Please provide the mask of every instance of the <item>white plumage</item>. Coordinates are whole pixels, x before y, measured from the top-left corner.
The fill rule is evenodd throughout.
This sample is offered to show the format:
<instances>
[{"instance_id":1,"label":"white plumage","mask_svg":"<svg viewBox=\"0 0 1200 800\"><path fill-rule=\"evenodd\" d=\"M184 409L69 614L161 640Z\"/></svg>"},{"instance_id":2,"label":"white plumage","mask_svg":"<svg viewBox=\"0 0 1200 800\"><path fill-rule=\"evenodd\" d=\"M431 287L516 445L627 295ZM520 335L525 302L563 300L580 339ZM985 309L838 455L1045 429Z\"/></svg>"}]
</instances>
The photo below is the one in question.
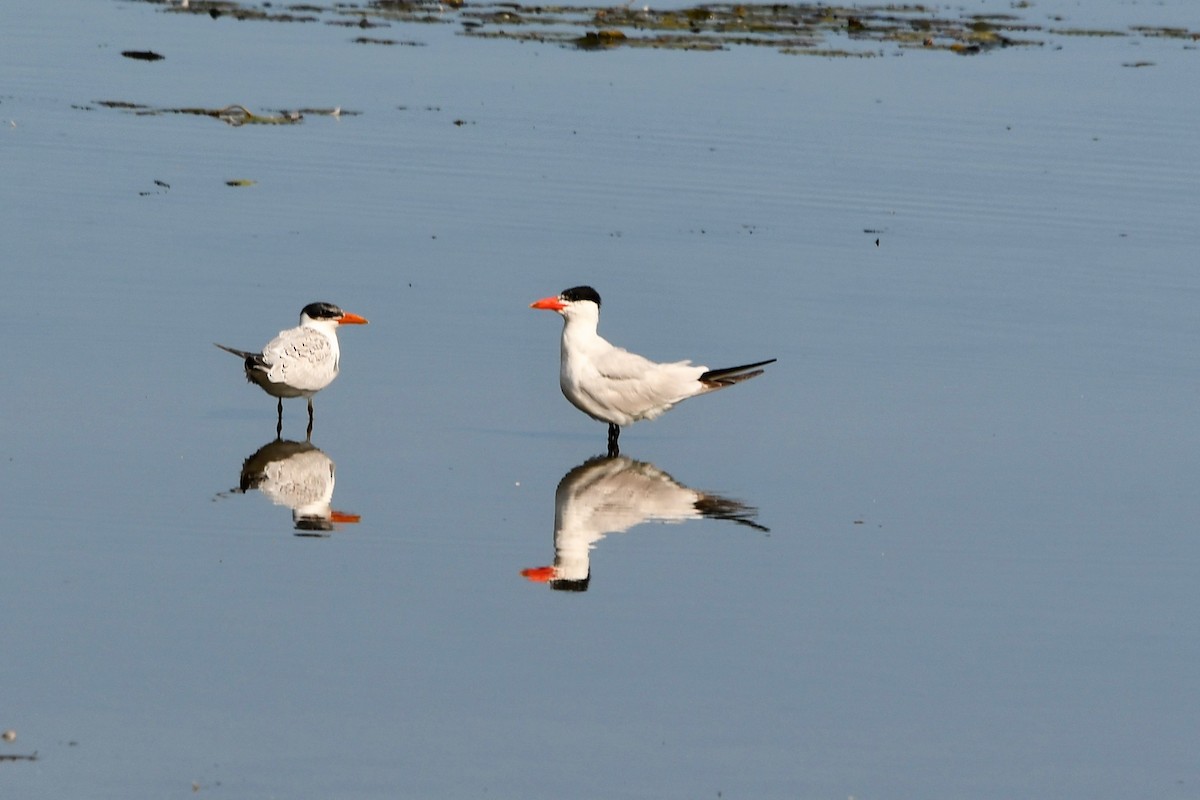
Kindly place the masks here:
<instances>
[{"instance_id":1,"label":"white plumage","mask_svg":"<svg viewBox=\"0 0 1200 800\"><path fill-rule=\"evenodd\" d=\"M554 565L523 570L522 574L532 581L548 583L557 590L586 591L590 575L590 552L607 534L623 532L646 522L678 523L701 518L729 520L762 531L768 530L754 521L757 510L738 501L684 486L653 464L622 457L600 457L591 459L570 471L561 479L555 494Z\"/></svg>"},{"instance_id":2,"label":"white plumage","mask_svg":"<svg viewBox=\"0 0 1200 800\"><path fill-rule=\"evenodd\" d=\"M277 434L282 428L282 398L308 397L309 431L311 435L313 409L311 397L337 378L340 366L340 349L336 331L340 324L366 324L367 320L359 315L345 312L334 304L319 302L310 304L301 311L298 327L282 331L257 354L217 344L219 348L243 358L246 378L274 397L279 398Z\"/></svg>"},{"instance_id":3,"label":"white plumage","mask_svg":"<svg viewBox=\"0 0 1200 800\"><path fill-rule=\"evenodd\" d=\"M618 455L619 428L641 420L654 419L684 399L717 390L762 374L762 367L774 359L714 371L685 361L659 363L613 345L597 333L601 298L592 287L578 286L532 303L531 308L557 311L564 319L560 355L560 386L565 398L591 418L609 423L609 456Z\"/></svg>"},{"instance_id":4,"label":"white plumage","mask_svg":"<svg viewBox=\"0 0 1200 800\"><path fill-rule=\"evenodd\" d=\"M332 531L334 523L352 523L360 521L359 515L333 510L331 505L336 479L334 462L322 451L309 442L276 440L264 446L247 458L243 464L238 491L242 493L257 489L273 503L292 509L294 527L304 535Z\"/></svg>"}]
</instances>

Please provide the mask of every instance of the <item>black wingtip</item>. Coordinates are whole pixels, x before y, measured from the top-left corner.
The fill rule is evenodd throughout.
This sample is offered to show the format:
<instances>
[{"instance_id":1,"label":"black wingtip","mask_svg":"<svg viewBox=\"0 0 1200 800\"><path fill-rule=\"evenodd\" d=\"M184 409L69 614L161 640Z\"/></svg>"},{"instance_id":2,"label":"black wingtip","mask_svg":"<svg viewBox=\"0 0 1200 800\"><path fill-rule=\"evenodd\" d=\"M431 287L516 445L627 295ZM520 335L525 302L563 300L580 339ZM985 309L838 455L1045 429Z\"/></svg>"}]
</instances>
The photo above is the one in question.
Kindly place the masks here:
<instances>
[{"instance_id":1,"label":"black wingtip","mask_svg":"<svg viewBox=\"0 0 1200 800\"><path fill-rule=\"evenodd\" d=\"M702 494L700 498L695 502L694 506L705 518L730 521L750 528L763 533L770 533L769 528L755 521L759 509L735 500L714 495Z\"/></svg>"},{"instance_id":2,"label":"black wingtip","mask_svg":"<svg viewBox=\"0 0 1200 800\"><path fill-rule=\"evenodd\" d=\"M230 347L214 342L213 344L220 349L240 357L244 359L252 355L251 353Z\"/></svg>"},{"instance_id":3,"label":"black wingtip","mask_svg":"<svg viewBox=\"0 0 1200 800\"><path fill-rule=\"evenodd\" d=\"M243 359L246 370L260 370L264 371L268 369L264 358L261 353L254 353L233 348L214 342L214 345L220 349L235 355ZM249 375L246 379L250 380Z\"/></svg>"},{"instance_id":4,"label":"black wingtip","mask_svg":"<svg viewBox=\"0 0 1200 800\"><path fill-rule=\"evenodd\" d=\"M776 362L776 358L734 367L711 370L702 374L699 378L701 382L727 385L754 377L763 373L760 367Z\"/></svg>"}]
</instances>

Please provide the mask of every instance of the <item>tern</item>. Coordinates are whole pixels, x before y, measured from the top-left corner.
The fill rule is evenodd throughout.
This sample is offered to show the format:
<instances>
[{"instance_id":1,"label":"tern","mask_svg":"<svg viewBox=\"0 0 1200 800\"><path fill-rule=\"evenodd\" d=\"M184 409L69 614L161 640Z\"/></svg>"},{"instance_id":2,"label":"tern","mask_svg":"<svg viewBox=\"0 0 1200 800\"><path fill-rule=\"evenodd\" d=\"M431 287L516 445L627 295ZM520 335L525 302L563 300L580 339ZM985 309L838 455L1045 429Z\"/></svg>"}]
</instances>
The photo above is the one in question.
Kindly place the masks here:
<instances>
[{"instance_id":1,"label":"tern","mask_svg":"<svg viewBox=\"0 0 1200 800\"><path fill-rule=\"evenodd\" d=\"M244 369L249 382L256 384L273 397L279 398L278 407L277 436L282 430L283 398L304 397L308 400L308 432L311 437L313 418L312 396L332 382L339 373L340 350L336 330L340 324L367 324L367 320L359 315L346 312L332 303L316 302L303 307L299 326L281 332L258 353L240 350L215 343L217 347L244 359Z\"/></svg>"},{"instance_id":2,"label":"tern","mask_svg":"<svg viewBox=\"0 0 1200 800\"><path fill-rule=\"evenodd\" d=\"M309 441L301 442L277 439L262 447L245 459L240 474L239 486L233 493L245 493L257 489L274 504L292 509L293 523L298 536L326 535L334 529L334 524L355 523L360 522L360 515L334 510L331 506L335 485L335 465L331 458Z\"/></svg>"},{"instance_id":3,"label":"tern","mask_svg":"<svg viewBox=\"0 0 1200 800\"><path fill-rule=\"evenodd\" d=\"M734 367L712 370L686 361L658 363L613 345L597 333L601 298L591 286L579 286L533 302L530 308L557 311L564 319L560 357L560 387L565 397L577 408L594 419L608 423L608 456L619 456L618 440L621 428L637 421L653 419L687 398L721 389L762 374L762 367L777 360L772 359Z\"/></svg>"},{"instance_id":4,"label":"tern","mask_svg":"<svg viewBox=\"0 0 1200 800\"><path fill-rule=\"evenodd\" d=\"M547 583L553 589L561 591L586 591L590 580L590 552L610 533L620 533L647 522L680 523L694 519L728 520L762 532L770 530L754 521L758 510L739 501L687 487L653 464L620 457L593 457L568 472L561 480L555 493L554 537L555 556L553 565L522 570L521 574L531 581Z\"/></svg>"}]
</instances>

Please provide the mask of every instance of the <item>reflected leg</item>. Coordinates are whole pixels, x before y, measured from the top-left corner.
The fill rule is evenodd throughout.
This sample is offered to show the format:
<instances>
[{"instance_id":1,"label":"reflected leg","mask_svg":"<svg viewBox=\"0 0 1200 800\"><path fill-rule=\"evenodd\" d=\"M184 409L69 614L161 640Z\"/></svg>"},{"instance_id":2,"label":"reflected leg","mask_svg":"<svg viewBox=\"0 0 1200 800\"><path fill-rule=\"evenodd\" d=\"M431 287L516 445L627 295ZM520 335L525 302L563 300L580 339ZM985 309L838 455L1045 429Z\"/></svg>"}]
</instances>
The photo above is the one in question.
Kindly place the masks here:
<instances>
[{"instance_id":1,"label":"reflected leg","mask_svg":"<svg viewBox=\"0 0 1200 800\"><path fill-rule=\"evenodd\" d=\"M619 426L609 422L608 437L608 457L613 458L619 456L619 450L618 441L620 430Z\"/></svg>"},{"instance_id":2,"label":"reflected leg","mask_svg":"<svg viewBox=\"0 0 1200 800\"><path fill-rule=\"evenodd\" d=\"M306 441L311 439L311 435L313 427L313 403L311 397L308 400L308 425L306 433Z\"/></svg>"},{"instance_id":3,"label":"reflected leg","mask_svg":"<svg viewBox=\"0 0 1200 800\"><path fill-rule=\"evenodd\" d=\"M279 398L277 408L277 439L281 437L282 427L282 417L283 409L282 398Z\"/></svg>"}]
</instances>

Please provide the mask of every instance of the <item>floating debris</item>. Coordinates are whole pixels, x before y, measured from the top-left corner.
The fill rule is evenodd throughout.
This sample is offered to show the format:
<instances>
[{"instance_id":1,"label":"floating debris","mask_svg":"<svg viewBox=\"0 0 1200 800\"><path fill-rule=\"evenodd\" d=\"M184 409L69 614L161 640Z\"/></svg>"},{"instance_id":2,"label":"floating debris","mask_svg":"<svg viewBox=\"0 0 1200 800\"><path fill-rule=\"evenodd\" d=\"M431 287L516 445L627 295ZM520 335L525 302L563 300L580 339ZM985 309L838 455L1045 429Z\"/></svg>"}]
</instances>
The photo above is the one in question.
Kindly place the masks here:
<instances>
[{"instance_id":1,"label":"floating debris","mask_svg":"<svg viewBox=\"0 0 1200 800\"><path fill-rule=\"evenodd\" d=\"M982 52L995 47L1041 44L1016 38L1017 33L1036 29L1006 15L972 16L957 19L936 17L929 6L866 6L844 7L804 4L799 5L738 3L707 5L681 9L656 9L627 5L610 8L584 8L504 6L503 17L493 10L478 10L469 6L462 11L464 35L557 43L593 50L621 47L646 47L694 50L720 50L735 46L769 46L785 53L831 57L869 57L879 55L882 43L902 47L923 47L958 52ZM596 28L580 35L562 31L564 25ZM824 43L833 38L843 38L857 47L834 47ZM520 26L526 31L492 30L497 25Z\"/></svg>"},{"instance_id":2,"label":"floating debris","mask_svg":"<svg viewBox=\"0 0 1200 800\"><path fill-rule=\"evenodd\" d=\"M163 190L169 190L171 185L161 180L154 179L153 184ZM151 190L147 190L138 192L139 196L147 196L152 195L165 194L165 191Z\"/></svg>"},{"instance_id":3,"label":"floating debris","mask_svg":"<svg viewBox=\"0 0 1200 800\"><path fill-rule=\"evenodd\" d=\"M338 118L345 116L359 116L362 112L343 109L341 106L330 108L303 108L297 109L293 112L279 112L282 113L297 113L308 116L328 116Z\"/></svg>"},{"instance_id":4,"label":"floating debris","mask_svg":"<svg viewBox=\"0 0 1200 800\"><path fill-rule=\"evenodd\" d=\"M1200 41L1200 33L1185 28L1133 26L1126 31L1043 27L1014 13L955 14L948 6L917 4L828 5L817 3L719 3L661 10L633 3L612 6L526 5L517 2L456 0L329 0L329 4L294 4L279 12L272 2L241 3L230 0L191 0L181 3L141 0L163 6L165 11L249 21L314 22L364 30L400 23L460 25L460 36L551 44L588 51L605 51L628 47L710 51L742 46L770 47L788 55L810 55L827 58L872 57L908 50L974 56L1009 47L1045 46L1052 36L1132 36ZM416 42L362 36L351 41L362 44L417 46ZM1017 0L1010 9L1032 14L1033 3ZM1054 25L1063 25L1062 16L1051 16Z\"/></svg>"},{"instance_id":5,"label":"floating debris","mask_svg":"<svg viewBox=\"0 0 1200 800\"><path fill-rule=\"evenodd\" d=\"M314 15L310 16L299 12L311 11L320 14L327 10L316 6L292 6L291 11L279 13L268 10L271 2L263 2L263 8L258 8L233 2L196 0L189 0L178 5L168 5L163 11L175 13L198 15L205 15L215 20L226 16L239 21L300 22L317 22L320 18ZM145 0L160 5L162 0Z\"/></svg>"},{"instance_id":6,"label":"floating debris","mask_svg":"<svg viewBox=\"0 0 1200 800\"><path fill-rule=\"evenodd\" d=\"M1096 29L1086 29L1068 28L1066 29L1053 29L1049 32L1059 35L1068 36L1093 37L1121 37L1129 35L1121 31Z\"/></svg>"},{"instance_id":7,"label":"floating debris","mask_svg":"<svg viewBox=\"0 0 1200 800\"><path fill-rule=\"evenodd\" d=\"M372 22L363 14L357 21L349 20L337 20L325 21L327 25L346 27L356 27L366 29L381 27L390 27L390 23L386 22L376 23Z\"/></svg>"},{"instance_id":8,"label":"floating debris","mask_svg":"<svg viewBox=\"0 0 1200 800\"><path fill-rule=\"evenodd\" d=\"M1167 27L1135 26L1131 30L1143 36L1157 38L1163 38L1184 39L1194 41L1200 41L1200 32L1194 32L1184 28Z\"/></svg>"},{"instance_id":9,"label":"floating debris","mask_svg":"<svg viewBox=\"0 0 1200 800\"><path fill-rule=\"evenodd\" d=\"M216 109L193 107L169 108L156 108L145 105L123 101L95 101L96 105L103 107L129 111L142 116L154 116L166 114L177 114L213 117L235 127L251 124L266 125L285 125L301 123L304 118L304 110L285 110L270 114L255 114L239 103ZM318 110L314 113L332 116L350 115L357 112L347 112L339 108Z\"/></svg>"},{"instance_id":10,"label":"floating debris","mask_svg":"<svg viewBox=\"0 0 1200 800\"><path fill-rule=\"evenodd\" d=\"M162 60L166 57L156 52L148 50L144 51L127 50L121 52L121 55L129 59L148 61L157 61Z\"/></svg>"},{"instance_id":11,"label":"floating debris","mask_svg":"<svg viewBox=\"0 0 1200 800\"><path fill-rule=\"evenodd\" d=\"M144 105L122 101L96 101L97 105L108 108L128 110L138 110L147 109L148 107Z\"/></svg>"},{"instance_id":12,"label":"floating debris","mask_svg":"<svg viewBox=\"0 0 1200 800\"><path fill-rule=\"evenodd\" d=\"M406 41L371 37L361 36L351 40L357 44L369 44L391 46L401 46L420 47L425 46L425 43L410 40Z\"/></svg>"},{"instance_id":13,"label":"floating debris","mask_svg":"<svg viewBox=\"0 0 1200 800\"><path fill-rule=\"evenodd\" d=\"M256 185L256 181L249 179L233 179L225 181L225 185L232 187L247 187Z\"/></svg>"},{"instance_id":14,"label":"floating debris","mask_svg":"<svg viewBox=\"0 0 1200 800\"><path fill-rule=\"evenodd\" d=\"M294 124L300 122L304 116L298 112L285 112L275 115L255 115L243 106L235 104L215 111L203 109L181 109L176 113L197 113L209 116L214 116L235 127L247 124Z\"/></svg>"},{"instance_id":15,"label":"floating debris","mask_svg":"<svg viewBox=\"0 0 1200 800\"><path fill-rule=\"evenodd\" d=\"M605 29L597 31L589 31L574 41L576 45L585 49L591 49L618 46L626 41L627 37L622 31L613 29Z\"/></svg>"}]
</instances>

